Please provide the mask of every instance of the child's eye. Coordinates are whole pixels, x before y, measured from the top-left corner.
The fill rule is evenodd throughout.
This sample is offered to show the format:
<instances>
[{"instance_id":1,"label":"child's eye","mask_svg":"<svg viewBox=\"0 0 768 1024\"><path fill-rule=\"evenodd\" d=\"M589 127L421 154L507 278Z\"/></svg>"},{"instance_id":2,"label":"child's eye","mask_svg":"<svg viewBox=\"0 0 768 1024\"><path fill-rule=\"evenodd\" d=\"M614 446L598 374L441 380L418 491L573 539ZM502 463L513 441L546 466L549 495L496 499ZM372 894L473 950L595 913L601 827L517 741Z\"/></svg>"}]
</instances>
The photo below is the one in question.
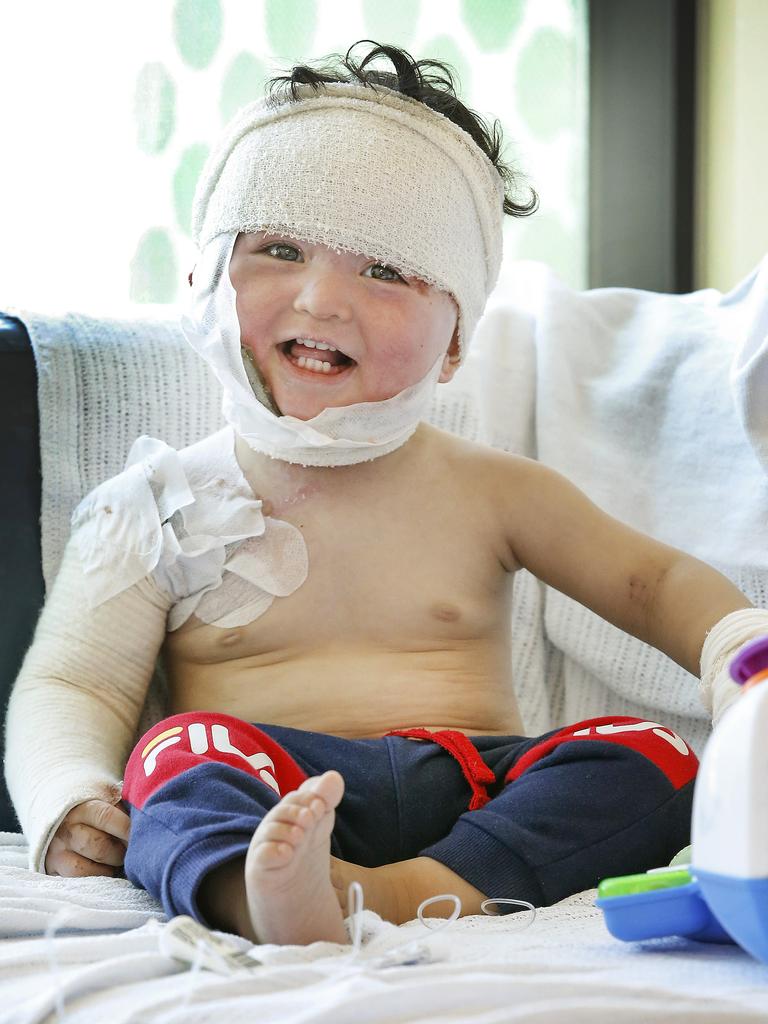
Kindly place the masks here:
<instances>
[{"instance_id":1,"label":"child's eye","mask_svg":"<svg viewBox=\"0 0 768 1024\"><path fill-rule=\"evenodd\" d=\"M404 278L393 268L387 265L381 263L377 263L372 265L367 269L371 271L383 271L394 276L383 277L376 274L371 275L377 280L390 281L399 280L404 281Z\"/></svg>"},{"instance_id":2,"label":"child's eye","mask_svg":"<svg viewBox=\"0 0 768 1024\"><path fill-rule=\"evenodd\" d=\"M299 249L287 243L274 242L263 247L260 251L283 261L296 262L301 259L301 253ZM366 269L372 272L371 276L376 280L389 281L399 280L404 282L404 278L392 267L382 263L375 263Z\"/></svg>"},{"instance_id":3,"label":"child's eye","mask_svg":"<svg viewBox=\"0 0 768 1024\"><path fill-rule=\"evenodd\" d=\"M270 255L274 255L278 259L289 261L297 261L300 256L299 250L293 246L285 243L271 243L263 248L261 251Z\"/></svg>"}]
</instances>

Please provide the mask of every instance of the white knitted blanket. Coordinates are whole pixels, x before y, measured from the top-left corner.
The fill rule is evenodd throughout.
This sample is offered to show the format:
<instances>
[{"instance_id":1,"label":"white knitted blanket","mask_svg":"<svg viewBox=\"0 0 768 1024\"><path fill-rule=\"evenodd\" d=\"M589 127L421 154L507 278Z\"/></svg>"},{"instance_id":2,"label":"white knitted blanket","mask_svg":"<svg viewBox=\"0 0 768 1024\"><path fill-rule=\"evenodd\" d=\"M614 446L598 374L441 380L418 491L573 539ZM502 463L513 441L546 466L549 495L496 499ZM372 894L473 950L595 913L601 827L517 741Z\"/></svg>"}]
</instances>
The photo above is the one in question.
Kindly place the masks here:
<instances>
[{"instance_id":1,"label":"white knitted blanket","mask_svg":"<svg viewBox=\"0 0 768 1024\"><path fill-rule=\"evenodd\" d=\"M727 297L711 291L676 297L619 288L576 293L539 264L517 263L501 280L478 329L467 363L452 384L440 386L429 418L435 425L470 438L536 457L564 473L611 514L720 568L761 607L768 607L768 261ZM96 320L73 314L58 319L15 310L28 327L38 366L43 491L42 534L44 576L50 586L67 538L71 511L88 491L121 468L132 441L143 432L181 448L221 427L218 384L185 342L175 322L153 315L143 320ZM595 715L630 714L662 720L701 751L709 726L697 700L695 679L664 657L522 572L515 585L513 675L528 734Z\"/></svg>"},{"instance_id":2,"label":"white knitted blanket","mask_svg":"<svg viewBox=\"0 0 768 1024\"><path fill-rule=\"evenodd\" d=\"M0 1017L15 1024L46 1024L57 1021L85 1024L192 1024L274 1022L281 1024L456 1024L460 1022L551 1024L737 1024L764 1021L768 997L768 969L735 946L703 944L675 937L625 945L609 936L591 890L539 911L531 926L521 932L517 917L464 917L434 936L416 920L398 928L365 910L361 955L367 962L350 963L350 948L319 942L305 947L260 945L252 950L262 964L253 974L226 977L207 971L191 971L161 953L160 938L165 919L153 898L121 879L45 877L29 872L22 837L0 833ZM407 941L416 942L429 953L429 962L375 969L368 958L377 958ZM230 937L243 950L248 942Z\"/></svg>"}]
</instances>

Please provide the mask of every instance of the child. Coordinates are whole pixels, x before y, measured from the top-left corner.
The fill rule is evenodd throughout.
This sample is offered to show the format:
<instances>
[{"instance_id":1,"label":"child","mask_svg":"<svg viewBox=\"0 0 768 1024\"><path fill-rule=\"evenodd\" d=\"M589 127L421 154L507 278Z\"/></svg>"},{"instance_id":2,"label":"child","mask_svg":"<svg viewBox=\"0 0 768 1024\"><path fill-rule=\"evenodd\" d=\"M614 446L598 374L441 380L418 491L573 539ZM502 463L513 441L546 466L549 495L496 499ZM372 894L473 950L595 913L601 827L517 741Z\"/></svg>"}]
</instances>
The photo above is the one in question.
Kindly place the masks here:
<instances>
[{"instance_id":1,"label":"child","mask_svg":"<svg viewBox=\"0 0 768 1024\"><path fill-rule=\"evenodd\" d=\"M499 139L459 102L436 62L416 62L393 47L376 47L358 67L349 57L339 74L297 67L271 100L241 110L210 157L197 189L194 222L200 257L192 276L193 308L184 332L223 384L226 429L179 453L150 438L138 439L122 474L93 491L75 511L72 539L12 697L8 729L8 780L37 867L60 875L116 873L125 859L126 875L161 898L165 908L264 942L347 941L342 912L349 881L362 882L367 906L395 923L411 919L422 899L445 891L460 895L464 913L478 913L484 897L513 897L545 905L595 884L599 877L663 864L687 842L696 759L684 740L659 724L626 718L594 719L535 738L524 738L509 676L511 584L521 566L698 674L704 644L705 683L720 694L726 658L767 624L737 589L706 565L621 525L546 466L460 440L422 422L435 384L455 375L500 268L503 215L531 212L503 194L511 175L499 160ZM169 712L131 751L156 655L162 649L169 682ZM394 75L369 68L382 55L393 61Z\"/></svg>"}]
</instances>

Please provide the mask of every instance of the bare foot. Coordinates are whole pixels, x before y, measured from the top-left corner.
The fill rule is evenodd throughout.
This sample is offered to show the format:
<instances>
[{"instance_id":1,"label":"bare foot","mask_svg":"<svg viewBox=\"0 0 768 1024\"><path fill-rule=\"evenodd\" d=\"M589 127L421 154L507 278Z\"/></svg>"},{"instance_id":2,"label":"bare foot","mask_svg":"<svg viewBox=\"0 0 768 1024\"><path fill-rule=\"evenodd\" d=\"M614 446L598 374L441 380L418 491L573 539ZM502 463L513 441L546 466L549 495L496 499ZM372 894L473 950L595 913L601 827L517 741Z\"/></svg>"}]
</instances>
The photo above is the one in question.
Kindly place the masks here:
<instances>
[{"instance_id":1,"label":"bare foot","mask_svg":"<svg viewBox=\"0 0 768 1024\"><path fill-rule=\"evenodd\" d=\"M344 789L343 777L337 771L329 771L306 780L299 789L288 794L268 812L254 833L245 862L245 880L249 913L255 934L261 943L305 944L321 940L347 944L349 940L340 905L330 878L330 837L335 821L334 810L341 800Z\"/></svg>"}]
</instances>

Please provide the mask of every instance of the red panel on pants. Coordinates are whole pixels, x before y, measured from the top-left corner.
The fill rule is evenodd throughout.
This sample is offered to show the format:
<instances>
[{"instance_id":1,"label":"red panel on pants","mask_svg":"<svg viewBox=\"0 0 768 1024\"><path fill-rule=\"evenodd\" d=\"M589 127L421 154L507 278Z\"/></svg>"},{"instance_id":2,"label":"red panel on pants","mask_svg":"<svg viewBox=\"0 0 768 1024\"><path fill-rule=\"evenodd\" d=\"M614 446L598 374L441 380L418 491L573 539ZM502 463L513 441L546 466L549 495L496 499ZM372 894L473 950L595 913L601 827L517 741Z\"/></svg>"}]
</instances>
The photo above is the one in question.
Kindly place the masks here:
<instances>
[{"instance_id":1,"label":"red panel on pants","mask_svg":"<svg viewBox=\"0 0 768 1024\"><path fill-rule=\"evenodd\" d=\"M597 741L618 744L635 750L651 760L664 774L675 788L679 789L695 777L698 767L698 761L694 753L681 737L668 728L658 723L626 716L612 716L587 720L567 726L527 751L510 770L505 777L505 782L512 782L518 778L537 761L563 742L580 741Z\"/></svg>"},{"instance_id":2,"label":"red panel on pants","mask_svg":"<svg viewBox=\"0 0 768 1024\"><path fill-rule=\"evenodd\" d=\"M141 738L133 751L126 767L123 797L136 807L142 808L149 797L166 782L192 767L210 761L224 763L255 776L281 796L298 788L308 776L289 754L268 735L251 724L229 715L204 712L193 712L173 716L158 723Z\"/></svg>"}]
</instances>

